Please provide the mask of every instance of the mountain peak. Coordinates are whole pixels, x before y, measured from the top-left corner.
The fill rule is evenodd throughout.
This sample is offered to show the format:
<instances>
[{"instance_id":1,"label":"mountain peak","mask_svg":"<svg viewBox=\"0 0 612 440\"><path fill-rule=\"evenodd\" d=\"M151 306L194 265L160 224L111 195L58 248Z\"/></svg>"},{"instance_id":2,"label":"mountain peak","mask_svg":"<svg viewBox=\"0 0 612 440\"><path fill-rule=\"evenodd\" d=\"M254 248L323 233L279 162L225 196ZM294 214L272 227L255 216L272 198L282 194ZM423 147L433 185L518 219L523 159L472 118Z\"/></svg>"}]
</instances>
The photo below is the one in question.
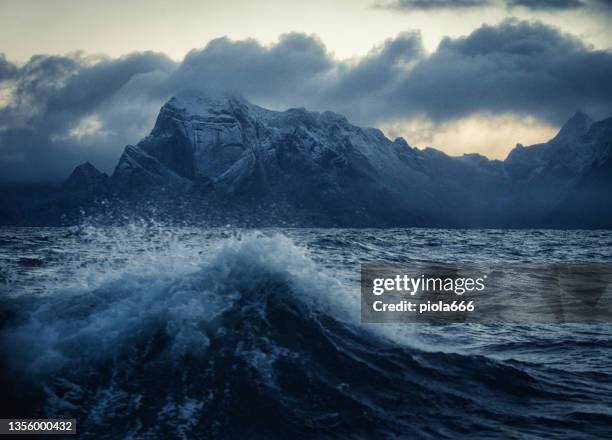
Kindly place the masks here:
<instances>
[{"instance_id":1,"label":"mountain peak","mask_svg":"<svg viewBox=\"0 0 612 440\"><path fill-rule=\"evenodd\" d=\"M586 114L582 111L578 110L562 127L558 134L557 134L553 140L559 142L572 142L576 141L586 134L594 121Z\"/></svg>"},{"instance_id":2,"label":"mountain peak","mask_svg":"<svg viewBox=\"0 0 612 440\"><path fill-rule=\"evenodd\" d=\"M107 175L99 170L89 162L85 162L75 168L64 184L64 188L69 190L84 191L93 191L106 184L108 177Z\"/></svg>"},{"instance_id":3,"label":"mountain peak","mask_svg":"<svg viewBox=\"0 0 612 440\"><path fill-rule=\"evenodd\" d=\"M216 111L225 109L229 109L236 105L249 106L250 104L240 95L236 93L208 94L199 91L185 90L172 97L165 105L177 110L181 110L190 115L203 115L210 114L211 110Z\"/></svg>"},{"instance_id":4,"label":"mountain peak","mask_svg":"<svg viewBox=\"0 0 612 440\"><path fill-rule=\"evenodd\" d=\"M100 171L88 161L77 166L73 171L69 179L80 176L96 178L106 174Z\"/></svg>"},{"instance_id":5,"label":"mountain peak","mask_svg":"<svg viewBox=\"0 0 612 440\"><path fill-rule=\"evenodd\" d=\"M589 126L594 122L593 119L584 112L581 110L577 110L573 116L569 119L565 125L584 126Z\"/></svg>"}]
</instances>

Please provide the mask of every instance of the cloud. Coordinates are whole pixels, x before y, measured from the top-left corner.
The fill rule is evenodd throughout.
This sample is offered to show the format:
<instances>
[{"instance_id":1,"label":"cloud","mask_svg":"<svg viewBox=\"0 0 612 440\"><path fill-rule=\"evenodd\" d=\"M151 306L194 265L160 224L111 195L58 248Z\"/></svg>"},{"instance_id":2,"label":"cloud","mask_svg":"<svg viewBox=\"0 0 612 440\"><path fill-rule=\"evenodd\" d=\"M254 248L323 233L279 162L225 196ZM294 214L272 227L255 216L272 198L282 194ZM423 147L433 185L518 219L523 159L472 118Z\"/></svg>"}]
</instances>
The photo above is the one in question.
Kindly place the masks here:
<instances>
[{"instance_id":1,"label":"cloud","mask_svg":"<svg viewBox=\"0 0 612 440\"><path fill-rule=\"evenodd\" d=\"M474 10L486 7L493 7L513 9L514 8L522 8L534 11L555 11L572 10L580 8L612 8L612 1L608 0L380 0L373 3L372 7L376 9L381 9L405 13L419 11L451 10L455 11L462 10Z\"/></svg>"},{"instance_id":2,"label":"cloud","mask_svg":"<svg viewBox=\"0 0 612 440\"><path fill-rule=\"evenodd\" d=\"M194 88L201 88L212 91L225 90L238 91L258 100L269 101L270 97L285 96L285 100L302 99L303 90L316 88L317 76L333 68L334 61L324 45L317 37L296 33L281 35L277 44L265 46L254 40L233 41L227 38L221 38L210 41L203 49L193 50L187 55L181 65L167 80L165 86L170 93L174 93L177 89L186 84Z\"/></svg>"},{"instance_id":3,"label":"cloud","mask_svg":"<svg viewBox=\"0 0 612 440\"><path fill-rule=\"evenodd\" d=\"M439 9L455 10L464 9L477 8L487 6L493 4L493 0L388 0L386 1L382 0L377 2L373 5L375 8L392 10L404 12L423 10L427 11Z\"/></svg>"},{"instance_id":4,"label":"cloud","mask_svg":"<svg viewBox=\"0 0 612 440\"><path fill-rule=\"evenodd\" d=\"M579 107L598 119L612 115L612 53L593 49L578 39L541 23L509 20L494 26L483 26L462 38L445 38L434 53L425 52L418 32L406 32L384 42L362 57L349 60L336 60L316 36L293 33L284 35L274 44L264 45L254 40L235 41L225 38L213 40L201 49L192 50L180 64L159 53L137 53L114 59L76 54L69 56L37 56L18 68L1 58L9 91L3 107L0 99L0 175L6 180L44 180L65 178L75 165L86 160L110 172L125 144L136 142L151 129L160 106L171 96L183 89L201 89L208 92L235 91L256 103L278 109L301 106L314 110L331 110L344 114L356 124L372 126L388 125L394 121L427 121L432 130L454 127L453 121L467 120L474 115L508 121L537 120L543 127L559 126Z\"/></svg>"},{"instance_id":5,"label":"cloud","mask_svg":"<svg viewBox=\"0 0 612 440\"><path fill-rule=\"evenodd\" d=\"M13 64L6 60L5 54L0 54L0 82L13 78L17 74L18 68Z\"/></svg>"},{"instance_id":6,"label":"cloud","mask_svg":"<svg viewBox=\"0 0 612 440\"><path fill-rule=\"evenodd\" d=\"M560 10L580 8L586 6L585 2L581 0L508 0L507 3L509 7L523 7L534 10Z\"/></svg>"},{"instance_id":7,"label":"cloud","mask_svg":"<svg viewBox=\"0 0 612 440\"><path fill-rule=\"evenodd\" d=\"M163 54L147 53L136 53L116 59L96 57L85 57L80 54L69 56L34 56L8 81L9 101L4 107L0 107L0 173L4 180L43 180L64 177L75 164L87 160L93 160L108 168L122 146L113 143L125 141L125 134L130 133L137 124L146 100L150 100L153 89L149 87L137 97L131 112L125 112L130 106L112 105L113 101L119 104L121 95L130 89L129 83L154 72L168 72L175 68L175 63ZM78 127L88 121L97 121L96 125L84 131ZM113 118L113 114L122 114L122 119Z\"/></svg>"},{"instance_id":8,"label":"cloud","mask_svg":"<svg viewBox=\"0 0 612 440\"><path fill-rule=\"evenodd\" d=\"M444 121L477 112L529 114L551 123L559 124L577 108L584 108L599 117L612 114L612 83L607 79L612 73L612 53L592 50L575 37L561 33L558 29L538 23L531 23L508 20L497 26L483 26L466 37L455 39L445 38L433 55L417 65L393 93L397 114L417 112L422 112L433 120Z\"/></svg>"}]
</instances>

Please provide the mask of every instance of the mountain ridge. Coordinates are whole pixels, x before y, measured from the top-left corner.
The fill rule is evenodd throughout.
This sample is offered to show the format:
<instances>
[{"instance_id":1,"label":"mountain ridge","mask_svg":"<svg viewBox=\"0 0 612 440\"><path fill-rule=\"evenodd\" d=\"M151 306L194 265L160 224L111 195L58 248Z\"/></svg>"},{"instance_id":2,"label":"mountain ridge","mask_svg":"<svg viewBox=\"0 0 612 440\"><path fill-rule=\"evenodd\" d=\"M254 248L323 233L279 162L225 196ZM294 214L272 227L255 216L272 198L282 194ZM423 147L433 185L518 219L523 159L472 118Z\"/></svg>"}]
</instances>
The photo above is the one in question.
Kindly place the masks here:
<instances>
[{"instance_id":1,"label":"mountain ridge","mask_svg":"<svg viewBox=\"0 0 612 440\"><path fill-rule=\"evenodd\" d=\"M278 225L288 223L299 226L383 226L484 227L573 227L572 223L550 217L561 202L568 203L570 194L596 161L604 161L609 157L612 134L612 118L595 122L579 110L550 141L527 147L518 144L504 161L492 160L476 153L453 157L433 148L415 149L403 138L389 139L377 128L362 128L352 124L343 116L332 112L311 112L299 107L277 112L260 107L237 95L229 94L213 97L190 91L174 96L161 108L151 133L135 145L126 146L112 174L106 178L90 164L78 167L63 187L74 187L79 180L86 190L79 193L79 200L93 203L101 199L129 201L128 205L154 205L171 216L174 204L182 207L180 215L206 222L229 219L234 223ZM607 218L585 222L593 225L608 224Z\"/></svg>"}]
</instances>

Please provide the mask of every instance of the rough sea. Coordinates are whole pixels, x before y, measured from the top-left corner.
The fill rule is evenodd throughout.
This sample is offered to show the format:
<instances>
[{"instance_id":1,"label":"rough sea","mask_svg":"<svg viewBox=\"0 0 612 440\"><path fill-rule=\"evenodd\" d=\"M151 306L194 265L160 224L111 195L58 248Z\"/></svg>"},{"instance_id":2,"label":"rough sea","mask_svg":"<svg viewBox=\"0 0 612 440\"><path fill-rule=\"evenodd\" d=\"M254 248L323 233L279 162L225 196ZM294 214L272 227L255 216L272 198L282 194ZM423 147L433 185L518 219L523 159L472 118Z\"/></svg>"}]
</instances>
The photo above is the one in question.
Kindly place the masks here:
<instances>
[{"instance_id":1,"label":"rough sea","mask_svg":"<svg viewBox=\"0 0 612 440\"><path fill-rule=\"evenodd\" d=\"M361 438L516 438L567 439L612 438L612 324L519 325L515 324L459 324L447 325L361 324L360 319L360 262L409 264L414 262L493 263L612 262L612 231L365 229L267 229L263 230L176 228L136 223L126 227L0 228L0 381L3 418L76 418L78 438L106 439Z\"/></svg>"}]
</instances>

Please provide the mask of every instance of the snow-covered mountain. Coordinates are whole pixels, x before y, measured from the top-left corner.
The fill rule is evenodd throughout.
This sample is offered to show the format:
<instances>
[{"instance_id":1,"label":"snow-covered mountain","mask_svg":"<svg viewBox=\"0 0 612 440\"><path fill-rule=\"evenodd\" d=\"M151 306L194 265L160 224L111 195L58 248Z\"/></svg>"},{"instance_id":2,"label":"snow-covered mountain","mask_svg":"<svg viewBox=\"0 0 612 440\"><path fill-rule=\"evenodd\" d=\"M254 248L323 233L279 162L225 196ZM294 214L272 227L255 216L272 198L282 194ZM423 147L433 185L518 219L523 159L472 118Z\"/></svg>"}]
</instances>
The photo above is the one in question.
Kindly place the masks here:
<instances>
[{"instance_id":1,"label":"snow-covered mountain","mask_svg":"<svg viewBox=\"0 0 612 440\"><path fill-rule=\"evenodd\" d=\"M364 129L351 125L344 117L330 112L315 113L300 109L291 109L285 112L270 111L254 105L239 97L230 95L220 99L214 99L198 94L186 94L172 99L162 107L153 131L136 146L128 146L113 175L115 179L129 179L136 175L148 176L148 184L166 182L179 184L204 183L226 194L257 190L267 192L280 179L286 166L299 164L312 171L338 173L350 166L365 174L377 174L379 170L386 170L386 183L394 182L400 184L406 181L406 168L396 161L398 155L409 155L413 151L403 141L391 142L377 129Z\"/></svg>"},{"instance_id":2,"label":"snow-covered mountain","mask_svg":"<svg viewBox=\"0 0 612 440\"><path fill-rule=\"evenodd\" d=\"M126 147L112 175L108 177L89 164L78 166L64 186L64 192L81 201L85 193L92 203L101 199L129 202L120 206L155 205L157 209L179 217L187 217L210 223L241 223L250 225L351 226L541 227L552 225L567 227L583 225L612 227L612 222L601 209L583 212L588 221L575 222L567 214L580 198L610 169L604 165L612 156L612 118L595 122L581 112L576 113L549 142L528 147L518 145L504 161L490 160L476 153L454 158L432 148L414 149L402 137L391 141L378 129L356 127L343 116L330 112L309 112L302 108L283 111L266 110L234 95L214 97L187 91L169 100L161 109L152 132L137 144ZM599 204L609 204L609 200L601 200ZM605 193L596 196L605 199Z\"/></svg>"},{"instance_id":3,"label":"snow-covered mountain","mask_svg":"<svg viewBox=\"0 0 612 440\"><path fill-rule=\"evenodd\" d=\"M571 184L595 161L610 153L605 142L610 142L610 130L612 126L609 119L596 123L580 110L564 125L556 136L547 143L539 144L526 148L519 145L511 151L505 162L506 168L512 177L519 180L530 180L547 176L552 177L559 177L561 181Z\"/></svg>"},{"instance_id":4,"label":"snow-covered mountain","mask_svg":"<svg viewBox=\"0 0 612 440\"><path fill-rule=\"evenodd\" d=\"M550 214L594 165L609 157L612 137L612 120L594 122L582 112L577 112L550 142L529 147L516 146L505 161L491 161L477 154L452 157L432 148L421 150L411 147L402 137L391 141L379 129L358 127L349 123L345 117L331 112L309 112L302 108L280 112L264 109L234 95L212 97L194 92L186 92L171 99L162 107L152 132L135 146L127 146L110 180L113 193L119 197L150 200L163 194L195 211L214 213L214 217L224 221L224 215L247 217L273 224L287 220L290 224L360 226L536 226L550 221Z\"/></svg>"},{"instance_id":5,"label":"snow-covered mountain","mask_svg":"<svg viewBox=\"0 0 612 440\"><path fill-rule=\"evenodd\" d=\"M487 193L489 198L505 184L500 165L472 155L457 159L432 149L420 150L412 148L401 138L391 141L378 129L357 127L349 123L344 116L329 112L320 113L297 109L278 112L264 109L232 95L215 98L189 93L174 97L162 107L153 131L137 145L127 147L112 176L115 192L125 195L141 194L154 188L198 194L197 201L215 202L215 209L227 209L231 205L241 208L266 206L281 209L273 215L290 218L293 223L332 225L432 225L476 221L485 201L474 193Z\"/></svg>"}]
</instances>

